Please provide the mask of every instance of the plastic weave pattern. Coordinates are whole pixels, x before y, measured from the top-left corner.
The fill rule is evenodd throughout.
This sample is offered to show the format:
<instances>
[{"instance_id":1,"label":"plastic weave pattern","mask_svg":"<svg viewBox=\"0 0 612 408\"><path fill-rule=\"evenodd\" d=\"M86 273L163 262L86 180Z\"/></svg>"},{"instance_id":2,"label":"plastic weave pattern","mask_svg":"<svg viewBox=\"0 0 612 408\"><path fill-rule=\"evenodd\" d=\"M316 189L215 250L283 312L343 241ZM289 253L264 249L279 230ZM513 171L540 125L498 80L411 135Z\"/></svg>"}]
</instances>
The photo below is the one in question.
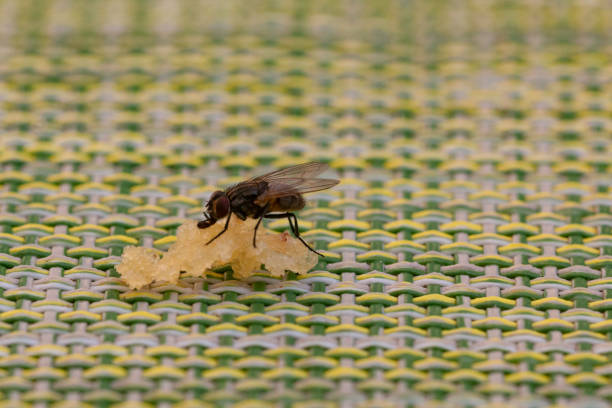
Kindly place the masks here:
<instances>
[{"instance_id":1,"label":"plastic weave pattern","mask_svg":"<svg viewBox=\"0 0 612 408\"><path fill-rule=\"evenodd\" d=\"M54 1L0 1L0 407L68 408L317 407L608 407L612 399L612 260L611 9L609 1L457 1ZM309 274L278 279L260 271L247 281L235 280L225 267L204 278L185 278L177 285L158 284L131 292L114 269L125 246L141 245L165 249L173 242L176 229L186 218L198 218L210 192L254 174L311 160L326 161L342 183L335 189L310 195L309 207L298 214L303 235L326 255ZM286 220L267 224L278 232L288 229Z\"/></svg>"}]
</instances>

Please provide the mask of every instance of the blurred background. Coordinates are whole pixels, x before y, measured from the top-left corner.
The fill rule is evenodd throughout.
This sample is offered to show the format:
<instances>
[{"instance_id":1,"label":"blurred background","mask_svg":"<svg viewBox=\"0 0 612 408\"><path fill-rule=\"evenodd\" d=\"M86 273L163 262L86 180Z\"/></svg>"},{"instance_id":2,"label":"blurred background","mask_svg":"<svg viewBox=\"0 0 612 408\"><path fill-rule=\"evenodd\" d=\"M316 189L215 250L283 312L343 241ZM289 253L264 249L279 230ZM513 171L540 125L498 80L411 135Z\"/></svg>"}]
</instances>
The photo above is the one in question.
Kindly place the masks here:
<instances>
[{"instance_id":1,"label":"blurred background","mask_svg":"<svg viewBox=\"0 0 612 408\"><path fill-rule=\"evenodd\" d=\"M270 1L0 0L0 399L5 407L304 407L606 407L611 400L612 278L611 111L611 3L605 0L563 1ZM204 279L185 279L178 285L158 285L130 292L114 269L126 245L142 245L164 251L174 242L176 229L186 218L198 218L212 191L264 171L312 160L330 163L329 175L343 180L338 188L310 195L310 206L299 214L303 236L326 255L311 273L280 280L261 272L248 281L235 281L229 268L218 269ZM287 230L286 220L268 223L273 231Z\"/></svg>"}]
</instances>

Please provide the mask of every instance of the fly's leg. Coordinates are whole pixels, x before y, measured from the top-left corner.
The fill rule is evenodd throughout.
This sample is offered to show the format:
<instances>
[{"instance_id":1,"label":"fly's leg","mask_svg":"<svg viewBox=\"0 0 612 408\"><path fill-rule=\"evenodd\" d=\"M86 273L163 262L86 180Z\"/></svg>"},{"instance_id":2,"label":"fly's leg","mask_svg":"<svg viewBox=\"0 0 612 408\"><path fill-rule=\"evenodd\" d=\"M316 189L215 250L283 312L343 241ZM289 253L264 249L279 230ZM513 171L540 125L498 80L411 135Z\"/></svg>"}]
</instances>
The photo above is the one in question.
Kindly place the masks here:
<instances>
[{"instance_id":1,"label":"fly's leg","mask_svg":"<svg viewBox=\"0 0 612 408\"><path fill-rule=\"evenodd\" d=\"M263 216L259 218L255 226L253 235L253 239L252 244L253 242L253 247L256 248L256 238L257 230L261 222L264 217Z\"/></svg>"},{"instance_id":2,"label":"fly's leg","mask_svg":"<svg viewBox=\"0 0 612 408\"><path fill-rule=\"evenodd\" d=\"M293 231L296 237L311 251L320 256L324 256L323 255L315 250L302 239L299 232L298 220L296 215L293 213L287 213L287 217L290 224L291 226L291 218L293 218Z\"/></svg>"},{"instance_id":3,"label":"fly's leg","mask_svg":"<svg viewBox=\"0 0 612 408\"><path fill-rule=\"evenodd\" d=\"M207 242L206 245L208 245L218 238L220 236L227 231L232 212L230 211L228 214L226 222L224 227L222 231L218 233L218 234Z\"/></svg>"},{"instance_id":4,"label":"fly's leg","mask_svg":"<svg viewBox=\"0 0 612 408\"><path fill-rule=\"evenodd\" d=\"M275 214L266 214L264 217L269 219L274 218L278 219L279 218L287 218L290 227L295 236L311 251L320 256L324 256L312 248L309 244L302 239L299 233L297 218L295 214L287 212L289 213Z\"/></svg>"},{"instance_id":5,"label":"fly's leg","mask_svg":"<svg viewBox=\"0 0 612 408\"><path fill-rule=\"evenodd\" d=\"M262 214L259 218L256 224L254 229L253 240L253 247L256 248L256 236L258 228L262 221L265 216L266 216L265 213L268 207L268 204L266 204L262 210Z\"/></svg>"}]
</instances>

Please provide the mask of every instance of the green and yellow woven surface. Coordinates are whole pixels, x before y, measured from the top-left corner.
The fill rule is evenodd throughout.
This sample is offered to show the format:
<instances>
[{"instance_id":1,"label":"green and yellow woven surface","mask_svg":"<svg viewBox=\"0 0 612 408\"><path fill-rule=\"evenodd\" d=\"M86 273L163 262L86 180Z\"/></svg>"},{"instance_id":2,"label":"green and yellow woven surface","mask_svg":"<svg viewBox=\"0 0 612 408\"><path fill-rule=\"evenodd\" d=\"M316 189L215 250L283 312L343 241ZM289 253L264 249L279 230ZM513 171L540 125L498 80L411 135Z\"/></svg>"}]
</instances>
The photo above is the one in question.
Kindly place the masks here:
<instances>
[{"instance_id":1,"label":"green and yellow woven surface","mask_svg":"<svg viewBox=\"0 0 612 408\"><path fill-rule=\"evenodd\" d=\"M612 264L611 6L609 1L477 1L459 2L379 1L2 1L0 10L0 407L258 407L607 407L612 399ZM311 160L328 161L342 185L310 196L310 206L299 214L304 236L327 255L309 274L280 280L260 272L247 281L232 280L231 270L219 270L206 279L183 279L179 286L159 285L130 292L113 268L127 244L167 249L184 218L200 218L202 205L214 189L268 170ZM284 231L288 224L274 221L268 227Z\"/></svg>"}]
</instances>

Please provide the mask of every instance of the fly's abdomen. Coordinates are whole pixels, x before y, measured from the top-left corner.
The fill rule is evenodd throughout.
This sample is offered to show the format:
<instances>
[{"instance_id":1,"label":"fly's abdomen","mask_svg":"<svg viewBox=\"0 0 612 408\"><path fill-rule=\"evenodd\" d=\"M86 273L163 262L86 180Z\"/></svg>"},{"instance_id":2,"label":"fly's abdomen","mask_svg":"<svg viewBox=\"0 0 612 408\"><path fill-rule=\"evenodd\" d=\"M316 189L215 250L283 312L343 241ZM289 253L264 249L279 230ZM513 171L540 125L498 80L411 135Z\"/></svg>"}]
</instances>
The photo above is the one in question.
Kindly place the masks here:
<instances>
[{"instance_id":1,"label":"fly's abdomen","mask_svg":"<svg viewBox=\"0 0 612 408\"><path fill-rule=\"evenodd\" d=\"M298 193L275 198L271 206L270 207L269 212L284 212L297 211L302 209L305 205L305 201L301 194Z\"/></svg>"}]
</instances>

